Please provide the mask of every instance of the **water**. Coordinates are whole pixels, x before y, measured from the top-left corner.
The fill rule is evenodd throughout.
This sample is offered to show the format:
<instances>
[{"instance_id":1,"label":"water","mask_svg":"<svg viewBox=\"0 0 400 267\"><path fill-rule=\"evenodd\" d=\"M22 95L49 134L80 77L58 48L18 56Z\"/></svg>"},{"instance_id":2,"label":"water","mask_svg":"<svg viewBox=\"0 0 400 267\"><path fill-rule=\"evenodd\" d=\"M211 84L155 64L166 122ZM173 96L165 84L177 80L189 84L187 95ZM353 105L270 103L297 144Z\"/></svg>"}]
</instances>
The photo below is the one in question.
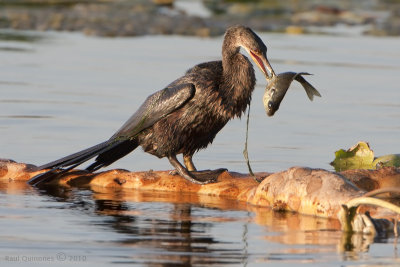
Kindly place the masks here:
<instances>
[{"instance_id":1,"label":"water","mask_svg":"<svg viewBox=\"0 0 400 267\"><path fill-rule=\"evenodd\" d=\"M50 188L38 192L21 183L1 183L0 193L0 262L6 266L51 265L89 265L134 264L140 266L261 266L268 264L287 266L298 264L309 266L394 266L399 264L395 238L390 236L376 240L360 237L353 237L354 248L347 246L335 220L327 220L287 213L277 213L218 198L125 191ZM196 63L220 58L221 38L210 39L170 36L107 39L68 33L47 33L27 32L17 38L4 30L0 36L0 137L1 157L34 164L41 164L100 142L112 135L150 93L162 88ZM257 69L258 84L253 97L250 120L249 151L253 171L280 171L296 165L333 169L329 164L336 150L349 147L360 140L368 141L377 156L398 152L400 63L399 38L387 38L324 36L293 36L277 34L261 34L269 49L268 55L276 72L305 71L315 74L307 78L323 95L310 103L300 84L293 83L275 117L267 118L261 101L266 83ZM247 172L242 153L244 144L246 119L229 122L209 148L195 155L194 160L199 169L225 167L232 171ZM133 170L172 169L167 160L154 157L138 150L109 167Z\"/></svg>"}]
</instances>

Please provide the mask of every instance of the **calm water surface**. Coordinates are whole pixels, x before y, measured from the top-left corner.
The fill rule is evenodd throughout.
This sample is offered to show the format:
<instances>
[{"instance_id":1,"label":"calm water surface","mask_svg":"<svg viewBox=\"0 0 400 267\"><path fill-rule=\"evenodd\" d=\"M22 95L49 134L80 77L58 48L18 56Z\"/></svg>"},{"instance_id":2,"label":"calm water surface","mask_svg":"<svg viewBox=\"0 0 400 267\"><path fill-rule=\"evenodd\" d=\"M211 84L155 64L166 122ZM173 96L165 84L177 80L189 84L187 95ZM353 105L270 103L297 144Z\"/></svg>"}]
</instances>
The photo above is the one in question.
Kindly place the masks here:
<instances>
[{"instance_id":1,"label":"calm water surface","mask_svg":"<svg viewBox=\"0 0 400 267\"><path fill-rule=\"evenodd\" d=\"M340 232L336 221L258 209L234 201L185 195L99 190L49 188L37 191L21 183L2 183L0 188L0 261L2 266L55 265L89 265L134 264L138 266L257 266L271 265L288 266L299 264L306 266L399 266L395 237L391 236L373 240L358 235L349 242ZM0 157L35 164L41 164L105 140L130 116L148 95L162 88L196 63L220 58L221 38L205 39L171 36L107 39L70 34L28 32L16 37L14 32L0 33ZM261 34L269 49L268 55L276 71L305 71L315 74L307 78L323 95L310 103L300 85L294 83L273 119L266 117L261 101L266 83L257 69L258 84L253 97L250 121L249 150L252 166L255 171L278 171L297 165L330 169L334 151L340 148L348 148L360 140L368 141L376 155L399 153L400 83L400 40L395 38L348 37L334 36L292 36L277 34ZM198 153L194 159L199 169L225 167L232 171L247 172L242 153L245 134L245 119L230 121L209 148ZM133 170L160 170L171 169L167 160L148 155L138 150L109 167Z\"/></svg>"}]
</instances>

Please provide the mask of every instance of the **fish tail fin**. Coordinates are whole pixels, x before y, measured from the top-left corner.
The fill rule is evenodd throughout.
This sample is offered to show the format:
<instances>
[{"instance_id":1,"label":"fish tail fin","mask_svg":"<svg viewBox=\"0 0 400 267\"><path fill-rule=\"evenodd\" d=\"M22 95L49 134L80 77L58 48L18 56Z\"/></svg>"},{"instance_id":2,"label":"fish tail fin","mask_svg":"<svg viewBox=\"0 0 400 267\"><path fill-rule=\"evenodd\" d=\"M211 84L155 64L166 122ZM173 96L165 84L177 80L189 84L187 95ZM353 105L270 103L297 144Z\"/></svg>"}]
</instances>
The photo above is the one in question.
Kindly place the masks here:
<instances>
[{"instance_id":1,"label":"fish tail fin","mask_svg":"<svg viewBox=\"0 0 400 267\"><path fill-rule=\"evenodd\" d=\"M299 82L303 87L305 90L308 97L312 102L315 96L321 97L321 94L307 81L301 76L304 75L313 75L309 73L301 72L303 73L298 73L298 75L296 75L295 80Z\"/></svg>"}]
</instances>

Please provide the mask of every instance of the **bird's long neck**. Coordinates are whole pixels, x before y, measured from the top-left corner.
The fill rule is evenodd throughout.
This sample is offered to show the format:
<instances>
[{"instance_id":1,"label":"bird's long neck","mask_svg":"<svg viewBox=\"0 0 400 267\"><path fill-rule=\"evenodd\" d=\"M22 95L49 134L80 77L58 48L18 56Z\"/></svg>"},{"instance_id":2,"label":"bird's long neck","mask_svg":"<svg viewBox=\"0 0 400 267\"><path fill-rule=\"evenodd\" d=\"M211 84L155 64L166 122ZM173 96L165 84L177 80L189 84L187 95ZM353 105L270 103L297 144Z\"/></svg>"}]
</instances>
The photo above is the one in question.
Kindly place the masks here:
<instances>
[{"instance_id":1,"label":"bird's long neck","mask_svg":"<svg viewBox=\"0 0 400 267\"><path fill-rule=\"evenodd\" d=\"M221 89L223 96L224 94L225 101L232 110L233 115L240 117L241 115L246 109L251 100L251 96L254 89L256 80L253 67L249 60L239 52L239 47L226 47L224 42L223 51L223 58L222 62L223 68L223 80Z\"/></svg>"}]
</instances>

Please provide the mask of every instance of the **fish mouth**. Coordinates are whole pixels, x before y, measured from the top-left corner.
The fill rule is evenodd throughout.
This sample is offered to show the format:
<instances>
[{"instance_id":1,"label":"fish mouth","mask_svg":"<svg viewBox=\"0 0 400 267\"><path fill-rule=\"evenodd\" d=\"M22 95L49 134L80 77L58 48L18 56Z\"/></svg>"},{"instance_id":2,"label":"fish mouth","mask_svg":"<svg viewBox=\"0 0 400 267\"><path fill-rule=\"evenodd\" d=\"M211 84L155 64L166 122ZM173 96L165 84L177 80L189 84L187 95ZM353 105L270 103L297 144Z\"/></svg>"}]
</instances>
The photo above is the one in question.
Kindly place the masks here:
<instances>
[{"instance_id":1,"label":"fish mouth","mask_svg":"<svg viewBox=\"0 0 400 267\"><path fill-rule=\"evenodd\" d=\"M249 53L253 60L261 70L263 73L267 81L271 80L275 76L276 76L274 71L272 67L267 58L265 53L262 53L260 54L256 52L250 50Z\"/></svg>"},{"instance_id":2,"label":"fish mouth","mask_svg":"<svg viewBox=\"0 0 400 267\"><path fill-rule=\"evenodd\" d=\"M268 109L266 111L267 115L270 116L270 117L274 115L277 110L279 109L279 105L276 105L272 104L270 101L269 104L270 105L270 102L271 104L271 106L269 106L268 105Z\"/></svg>"},{"instance_id":3,"label":"fish mouth","mask_svg":"<svg viewBox=\"0 0 400 267\"><path fill-rule=\"evenodd\" d=\"M274 115L275 111L273 110L269 110L266 112L269 117L272 117Z\"/></svg>"}]
</instances>

